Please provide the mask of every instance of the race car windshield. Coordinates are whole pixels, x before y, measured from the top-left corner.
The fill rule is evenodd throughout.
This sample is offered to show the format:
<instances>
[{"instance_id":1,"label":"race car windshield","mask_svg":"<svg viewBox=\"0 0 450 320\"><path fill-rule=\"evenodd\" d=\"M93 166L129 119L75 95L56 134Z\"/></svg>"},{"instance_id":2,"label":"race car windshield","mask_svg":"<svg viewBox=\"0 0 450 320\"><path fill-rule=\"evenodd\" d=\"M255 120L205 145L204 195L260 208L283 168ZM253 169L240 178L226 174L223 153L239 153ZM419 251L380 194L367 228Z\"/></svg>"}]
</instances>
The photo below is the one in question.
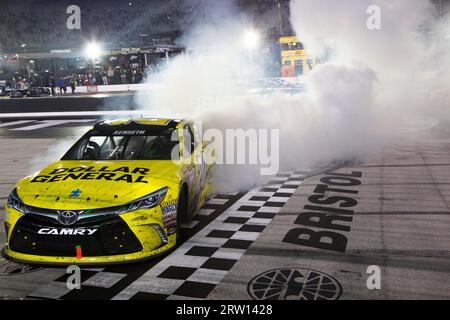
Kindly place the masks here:
<instances>
[{"instance_id":1,"label":"race car windshield","mask_svg":"<svg viewBox=\"0 0 450 320\"><path fill-rule=\"evenodd\" d=\"M76 143L61 160L172 160L172 150L175 158L178 158L178 141L173 141L171 134L167 133L158 135L104 135L89 135L84 137Z\"/></svg>"}]
</instances>

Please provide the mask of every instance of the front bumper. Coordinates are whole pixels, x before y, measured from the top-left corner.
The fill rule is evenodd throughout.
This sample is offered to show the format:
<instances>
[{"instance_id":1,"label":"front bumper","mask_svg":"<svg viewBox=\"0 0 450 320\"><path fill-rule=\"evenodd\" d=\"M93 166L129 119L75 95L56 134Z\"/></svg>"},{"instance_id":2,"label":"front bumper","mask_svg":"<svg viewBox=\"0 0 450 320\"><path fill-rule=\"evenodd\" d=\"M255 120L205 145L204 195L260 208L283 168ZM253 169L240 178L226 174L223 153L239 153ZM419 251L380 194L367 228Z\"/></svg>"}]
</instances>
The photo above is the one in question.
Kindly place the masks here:
<instances>
[{"instance_id":1,"label":"front bumper","mask_svg":"<svg viewBox=\"0 0 450 320\"><path fill-rule=\"evenodd\" d=\"M10 259L15 261L35 264L58 265L67 265L71 264L84 265L99 265L134 262L157 256L166 252L176 245L176 234L167 236L167 231L163 226L160 206L147 210L140 210L116 216L108 217L100 221L87 221L69 228L48 221L44 221L39 217L24 215L12 208L7 209L9 228L5 250L5 255ZM96 230L94 233L85 230ZM74 230L82 230L75 233Z\"/></svg>"}]
</instances>

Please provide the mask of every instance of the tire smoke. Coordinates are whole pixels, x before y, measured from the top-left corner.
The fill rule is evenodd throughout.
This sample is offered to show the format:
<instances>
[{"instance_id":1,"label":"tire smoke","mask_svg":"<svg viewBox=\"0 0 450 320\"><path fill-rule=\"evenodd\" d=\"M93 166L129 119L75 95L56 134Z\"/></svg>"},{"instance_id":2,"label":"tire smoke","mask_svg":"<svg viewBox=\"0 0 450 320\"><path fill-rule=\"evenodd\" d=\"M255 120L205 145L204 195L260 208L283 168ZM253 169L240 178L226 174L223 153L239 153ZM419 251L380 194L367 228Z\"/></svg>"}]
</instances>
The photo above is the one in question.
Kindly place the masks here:
<instances>
[{"instance_id":1,"label":"tire smoke","mask_svg":"<svg viewBox=\"0 0 450 320\"><path fill-rule=\"evenodd\" d=\"M402 133L400 129L405 120L426 114L436 102L430 100L429 92L434 88L435 70L442 65L438 58L448 56L431 35L423 30L436 28L432 3L427 0L401 0L391 1L345 0L341 1L325 0L314 1L291 0L291 22L298 37L304 44L307 51L326 61L319 65L305 78L306 90L298 93L277 92L261 94L248 92L239 80L252 80L262 76L257 54L248 52L240 40L243 31L250 27L246 19L230 8L220 21L207 19L198 20L196 27L184 36L184 44L189 48L194 48L194 54L181 56L172 60L168 68L151 79L162 86L156 91L140 91L136 98L139 106L157 116L191 118L201 121L204 128L216 128L223 130L230 128L280 128L280 160L282 170L301 170L315 165L341 159L348 159L379 151L386 144ZM227 192L244 189L263 181L256 170L236 165L218 169L218 185ZM367 25L368 14L367 8L373 4L380 8L381 24L379 30L370 30ZM440 73L440 77L447 78L447 74Z\"/></svg>"}]
</instances>

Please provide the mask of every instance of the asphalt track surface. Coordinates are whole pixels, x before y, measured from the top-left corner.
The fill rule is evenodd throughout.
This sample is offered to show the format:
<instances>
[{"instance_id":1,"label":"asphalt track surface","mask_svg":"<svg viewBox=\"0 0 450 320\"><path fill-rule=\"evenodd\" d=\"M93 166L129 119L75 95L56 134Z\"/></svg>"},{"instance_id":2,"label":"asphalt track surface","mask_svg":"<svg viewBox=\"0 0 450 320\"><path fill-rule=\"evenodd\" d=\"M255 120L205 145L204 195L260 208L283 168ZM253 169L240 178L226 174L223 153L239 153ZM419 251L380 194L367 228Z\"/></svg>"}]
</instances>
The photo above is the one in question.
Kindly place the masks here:
<instances>
[{"instance_id":1,"label":"asphalt track surface","mask_svg":"<svg viewBox=\"0 0 450 320\"><path fill-rule=\"evenodd\" d=\"M194 221L184 227L185 235L180 246L168 255L141 263L101 268L82 268L82 290L69 290L66 285L67 276L65 268L53 267L37 268L9 263L0 259L0 297L34 299L330 299L450 299L450 133L448 122L426 121L422 124L412 126L410 134L393 142L378 152L364 156L356 161L337 166L282 172L265 185L246 192L219 195L209 201ZM2 206L15 182L46 161L46 149L60 140L75 136L96 121L96 117L0 118L0 161L0 200ZM27 112L54 111L57 104L63 112L106 110L102 98L71 98L50 98L41 103L46 108L26 107ZM380 289L368 289L368 279L378 267L380 272ZM0 100L0 114L14 113L8 101ZM85 99L100 99L88 108ZM66 99L71 103L60 104ZM1 229L0 238L5 238Z\"/></svg>"}]
</instances>

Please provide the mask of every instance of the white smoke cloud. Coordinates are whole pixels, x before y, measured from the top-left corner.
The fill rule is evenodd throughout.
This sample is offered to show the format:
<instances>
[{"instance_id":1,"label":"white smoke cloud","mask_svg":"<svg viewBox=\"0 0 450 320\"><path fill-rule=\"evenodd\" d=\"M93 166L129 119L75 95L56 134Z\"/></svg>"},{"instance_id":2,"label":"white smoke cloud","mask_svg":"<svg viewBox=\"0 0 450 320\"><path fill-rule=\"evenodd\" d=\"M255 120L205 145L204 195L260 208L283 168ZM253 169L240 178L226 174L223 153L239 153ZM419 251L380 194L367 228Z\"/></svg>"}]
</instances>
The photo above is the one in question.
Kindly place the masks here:
<instances>
[{"instance_id":1,"label":"white smoke cloud","mask_svg":"<svg viewBox=\"0 0 450 320\"><path fill-rule=\"evenodd\" d=\"M253 54L244 46L244 33L253 27L250 18L236 10L232 0L203 2L207 5L195 15L196 20L192 29L186 31L182 38L183 44L194 51L190 54L171 59L169 67L149 80L149 90L139 91L134 100L144 111L150 111L154 117L191 118L202 121L204 129L215 128L222 130L231 128L280 129L280 161L282 170L302 170L318 163L351 158L370 152L375 152L401 134L408 134L408 130L400 130L410 123L433 116L437 117L446 110L450 96L448 85L450 81L450 38L443 33L450 24L450 18L435 20L435 9L429 0L292 0L290 5L292 25L298 37L304 44L308 52L321 56L327 52L328 60L314 69L306 78L307 90L296 94L278 92L261 94L249 93L245 88L243 79L257 79L263 77L263 70L257 49ZM258 166L233 166L219 166L215 177L219 192L244 190L264 181ZM36 157L30 165L31 173L60 158L76 139L67 139L54 144L44 156ZM381 30L369 30L365 24L369 16L365 11L372 5L379 5L381 16ZM73 133L78 138L82 131ZM117 99L110 104L117 105ZM119 101L126 104L130 101Z\"/></svg>"},{"instance_id":2,"label":"white smoke cloud","mask_svg":"<svg viewBox=\"0 0 450 320\"><path fill-rule=\"evenodd\" d=\"M417 70L417 63L424 49L423 43L418 37L418 28L431 19L434 8L429 0L342 0L338 1L324 0L311 1L297 0L291 0L291 22L298 36L309 49L319 53L325 45L333 51L333 61L343 63L354 60L366 63L370 67L378 71L407 71L406 67L412 66ZM370 30L367 25L370 15L366 10L372 6L377 6L380 10L381 30Z\"/></svg>"},{"instance_id":3,"label":"white smoke cloud","mask_svg":"<svg viewBox=\"0 0 450 320\"><path fill-rule=\"evenodd\" d=\"M274 93L270 94L248 94L237 79L261 76L261 71L258 67L258 54L251 55L242 43L243 32L251 26L246 18L229 7L221 8L221 19L209 19L197 21L196 27L184 36L185 46L195 49L193 55L174 58L166 70L151 79L160 84L160 89L155 91L143 90L136 96L136 101L143 109L150 110L156 116L192 118L202 121L204 128L280 128L280 159L283 170L304 169L320 162L353 157L369 152L375 152L397 135L404 119L424 113L424 106L434 102L422 94L433 87L432 81L424 75L426 70L441 64L430 65L439 57L447 57L445 49L437 46L430 37L421 35L418 30L431 21L433 16L433 8L429 0L340 0L292 0L291 5L291 21L296 33L309 51L318 55L328 51L330 60L312 70L306 81L308 90L295 94ZM216 178L219 191L234 191L247 188L261 182L259 171L240 166L219 168ZM369 30L366 25L368 6L377 4L381 10L381 30ZM446 71L441 71L441 79L448 79Z\"/></svg>"}]
</instances>

